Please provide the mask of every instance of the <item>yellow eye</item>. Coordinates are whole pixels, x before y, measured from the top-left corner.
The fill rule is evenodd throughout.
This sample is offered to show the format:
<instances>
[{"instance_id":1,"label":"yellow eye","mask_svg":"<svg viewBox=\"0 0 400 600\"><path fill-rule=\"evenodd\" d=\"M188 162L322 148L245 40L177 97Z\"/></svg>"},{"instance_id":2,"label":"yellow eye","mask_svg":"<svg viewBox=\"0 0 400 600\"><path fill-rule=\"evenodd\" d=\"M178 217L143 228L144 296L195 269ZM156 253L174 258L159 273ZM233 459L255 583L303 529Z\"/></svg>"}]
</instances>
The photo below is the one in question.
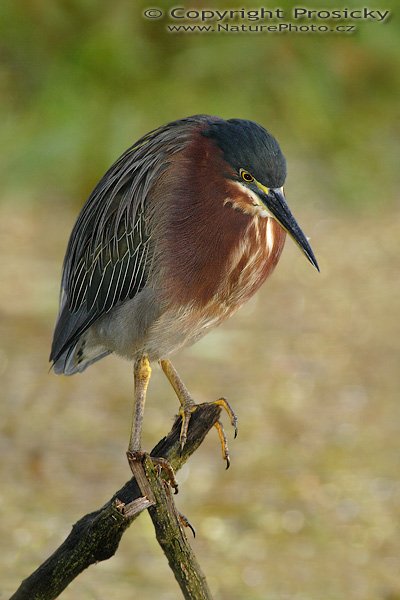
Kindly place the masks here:
<instances>
[{"instance_id":1,"label":"yellow eye","mask_svg":"<svg viewBox=\"0 0 400 600\"><path fill-rule=\"evenodd\" d=\"M254 177L248 172L242 169L240 172L240 174L243 180L248 183L254 181Z\"/></svg>"}]
</instances>

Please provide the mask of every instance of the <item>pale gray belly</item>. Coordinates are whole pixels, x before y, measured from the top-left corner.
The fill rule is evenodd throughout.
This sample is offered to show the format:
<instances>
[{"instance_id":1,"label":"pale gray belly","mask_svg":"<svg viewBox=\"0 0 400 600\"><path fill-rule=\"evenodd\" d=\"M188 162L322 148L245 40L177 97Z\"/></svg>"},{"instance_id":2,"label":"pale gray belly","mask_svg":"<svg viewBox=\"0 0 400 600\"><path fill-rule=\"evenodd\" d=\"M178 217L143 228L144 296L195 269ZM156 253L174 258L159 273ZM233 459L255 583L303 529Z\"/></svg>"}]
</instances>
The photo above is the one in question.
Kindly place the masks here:
<instances>
[{"instance_id":1,"label":"pale gray belly","mask_svg":"<svg viewBox=\"0 0 400 600\"><path fill-rule=\"evenodd\" d=\"M193 306L162 308L158 301L158 295L149 288L145 289L139 295L111 311L92 326L88 332L88 345L114 352L130 360L145 353L154 361L172 354L179 349L195 342L208 332L210 328L215 327L234 312L234 309L213 301L200 309Z\"/></svg>"},{"instance_id":2,"label":"pale gray belly","mask_svg":"<svg viewBox=\"0 0 400 600\"><path fill-rule=\"evenodd\" d=\"M181 348L193 344L206 334L211 329L218 325L233 312L232 308L226 309L222 306L218 306L218 310L215 310L215 303L213 307L196 308L192 306L183 307L178 310L171 308L164 313L157 319L149 330L145 342L145 351L153 360L163 358L174 353Z\"/></svg>"}]
</instances>

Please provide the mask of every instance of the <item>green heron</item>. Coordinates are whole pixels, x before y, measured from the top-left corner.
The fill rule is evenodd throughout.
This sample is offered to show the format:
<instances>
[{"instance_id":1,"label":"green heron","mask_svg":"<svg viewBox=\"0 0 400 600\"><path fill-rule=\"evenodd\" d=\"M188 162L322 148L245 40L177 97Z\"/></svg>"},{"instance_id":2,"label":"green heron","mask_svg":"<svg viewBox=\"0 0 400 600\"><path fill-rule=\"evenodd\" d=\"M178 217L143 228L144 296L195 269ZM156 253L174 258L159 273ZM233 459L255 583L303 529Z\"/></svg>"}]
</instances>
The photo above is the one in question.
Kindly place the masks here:
<instances>
[{"instance_id":1,"label":"green heron","mask_svg":"<svg viewBox=\"0 0 400 600\"><path fill-rule=\"evenodd\" d=\"M113 352L134 362L134 411L128 456L140 454L142 425L146 392L151 373L150 362L158 361L179 398L182 419L181 446L185 443L190 416L196 405L168 358L179 349L196 341L232 314L256 292L277 264L284 246L286 232L294 239L314 267L318 268L312 249L286 203L283 190L286 173L286 161L276 139L259 124L248 120L219 118L205 115L197 115L167 124L145 135L124 153L111 167L97 185L84 206L72 231L64 260L59 313L55 329L50 359L57 374L71 375L84 370L93 363ZM217 426L227 461L229 461L222 428L219 422ZM217 403L227 409L235 426L236 418L225 400L221 399Z\"/></svg>"}]
</instances>

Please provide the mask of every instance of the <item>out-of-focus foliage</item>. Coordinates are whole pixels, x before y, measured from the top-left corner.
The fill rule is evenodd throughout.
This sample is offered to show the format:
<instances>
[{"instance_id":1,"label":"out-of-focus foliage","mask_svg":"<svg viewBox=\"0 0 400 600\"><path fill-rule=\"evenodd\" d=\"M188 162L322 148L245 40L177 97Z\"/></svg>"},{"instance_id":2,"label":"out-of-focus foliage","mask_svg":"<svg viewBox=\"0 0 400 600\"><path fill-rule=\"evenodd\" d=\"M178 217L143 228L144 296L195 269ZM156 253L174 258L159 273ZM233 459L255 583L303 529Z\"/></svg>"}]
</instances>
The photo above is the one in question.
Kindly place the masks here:
<instances>
[{"instance_id":1,"label":"out-of-focus foliage","mask_svg":"<svg viewBox=\"0 0 400 600\"><path fill-rule=\"evenodd\" d=\"M395 21L383 24L361 21L358 34L172 34L165 31L165 20L145 20L141 11L149 2L81 0L18 0L2 0L0 45L3 61L0 73L2 125L0 131L0 141L2 149L1 176L3 191L21 190L31 198L62 197L80 204L106 167L140 135L166 121L200 112L251 118L260 121L277 135L290 159L291 184L312 189L325 203L361 206L390 201L396 191L396 144L399 137L400 55L398 50L399 28ZM233 7L239 3L221 2L216 8ZM294 3L285 1L279 5L287 10ZM157 4L166 9L172 5L166 1ZM386 1L379 4L379 9L390 8ZM307 6L320 7L320 3L308 2ZM348 2L346 6L355 6L360 3Z\"/></svg>"}]
</instances>

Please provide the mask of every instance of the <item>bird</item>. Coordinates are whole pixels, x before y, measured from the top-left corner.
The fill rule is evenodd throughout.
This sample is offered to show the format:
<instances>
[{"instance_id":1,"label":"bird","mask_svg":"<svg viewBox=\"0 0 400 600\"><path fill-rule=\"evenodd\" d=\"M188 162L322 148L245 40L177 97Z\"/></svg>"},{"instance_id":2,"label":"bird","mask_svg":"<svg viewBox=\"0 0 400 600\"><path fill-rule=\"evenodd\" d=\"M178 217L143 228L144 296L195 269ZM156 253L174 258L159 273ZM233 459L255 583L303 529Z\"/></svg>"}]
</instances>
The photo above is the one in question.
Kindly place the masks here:
<instances>
[{"instance_id":1,"label":"bird","mask_svg":"<svg viewBox=\"0 0 400 600\"><path fill-rule=\"evenodd\" d=\"M69 239L63 265L59 307L49 359L56 374L74 375L112 353L132 361L134 377L134 406L127 458L133 461L142 451L141 436L146 395L153 364L158 362L179 399L182 420L180 438L182 449L186 441L190 417L197 405L169 359L180 349L194 343L233 314L254 295L279 262L287 233L319 272L319 267L311 247L286 202L284 188L287 170L285 157L275 137L261 125L251 120L203 115L195 115L171 122L147 133L122 154L99 181L80 212ZM216 425L222 446L223 455L229 467L229 454L223 429L219 420ZM214 402L226 409L237 433L236 415L227 401L222 398Z\"/></svg>"}]
</instances>

